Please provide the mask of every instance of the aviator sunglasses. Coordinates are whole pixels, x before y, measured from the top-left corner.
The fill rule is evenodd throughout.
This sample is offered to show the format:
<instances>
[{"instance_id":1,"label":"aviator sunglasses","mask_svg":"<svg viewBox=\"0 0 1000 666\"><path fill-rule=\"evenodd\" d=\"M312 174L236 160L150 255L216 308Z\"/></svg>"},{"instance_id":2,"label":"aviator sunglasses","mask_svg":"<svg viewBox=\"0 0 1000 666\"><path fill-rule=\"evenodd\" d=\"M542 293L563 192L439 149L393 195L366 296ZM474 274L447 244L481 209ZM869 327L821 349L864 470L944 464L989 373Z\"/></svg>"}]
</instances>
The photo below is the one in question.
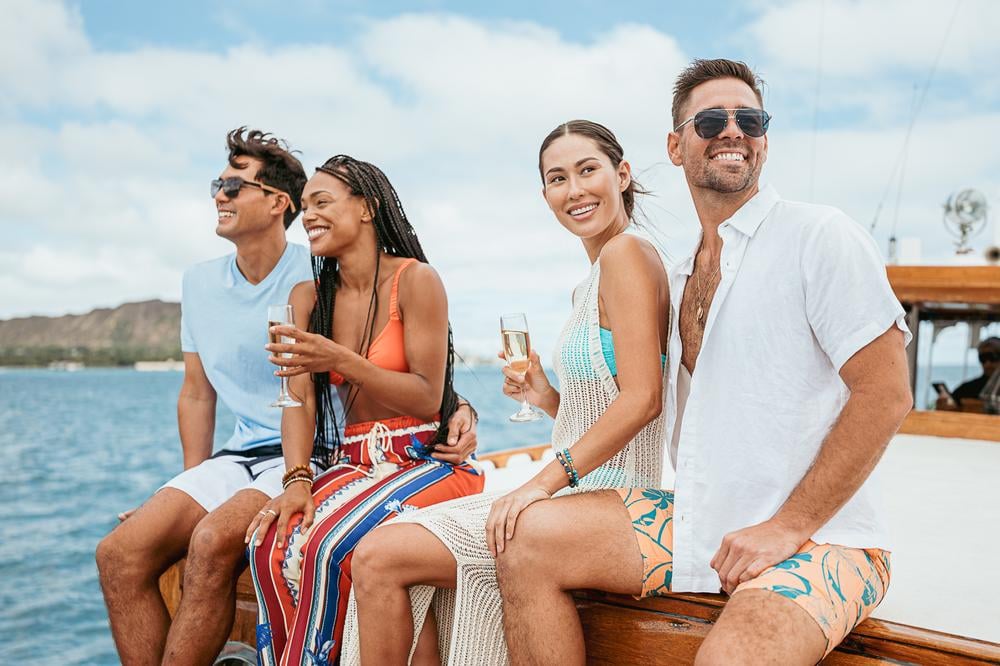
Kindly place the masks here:
<instances>
[{"instance_id":1,"label":"aviator sunglasses","mask_svg":"<svg viewBox=\"0 0 1000 666\"><path fill-rule=\"evenodd\" d=\"M711 139L723 132L728 123L730 117L733 117L741 131L748 136L758 138L764 136L767 131L771 116L765 111L761 109L743 108L734 109L710 108L698 112L674 128L675 133L691 122L698 136L704 139Z\"/></svg>"},{"instance_id":2,"label":"aviator sunglasses","mask_svg":"<svg viewBox=\"0 0 1000 666\"><path fill-rule=\"evenodd\" d=\"M245 186L249 186L258 188L266 192L277 194L288 194L283 191L265 184L252 181L248 181L238 176L235 176L222 179L213 179L211 182L211 195L213 198L221 191L225 194L227 198L232 199L237 197L241 188ZM289 197L291 210L293 213L297 212L296 206L290 195Z\"/></svg>"},{"instance_id":3,"label":"aviator sunglasses","mask_svg":"<svg viewBox=\"0 0 1000 666\"><path fill-rule=\"evenodd\" d=\"M978 354L978 358L980 363L995 362L1000 361L1000 352L986 352Z\"/></svg>"}]
</instances>

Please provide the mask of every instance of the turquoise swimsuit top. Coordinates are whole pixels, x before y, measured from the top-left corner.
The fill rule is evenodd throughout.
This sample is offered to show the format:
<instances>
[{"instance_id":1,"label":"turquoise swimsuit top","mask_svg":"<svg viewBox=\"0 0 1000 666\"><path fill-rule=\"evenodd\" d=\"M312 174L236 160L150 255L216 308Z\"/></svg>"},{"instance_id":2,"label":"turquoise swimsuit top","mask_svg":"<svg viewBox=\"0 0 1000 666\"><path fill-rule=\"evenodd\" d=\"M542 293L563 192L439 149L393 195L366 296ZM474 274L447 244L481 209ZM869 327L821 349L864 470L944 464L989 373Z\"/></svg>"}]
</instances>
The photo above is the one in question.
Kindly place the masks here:
<instances>
[{"instance_id":1,"label":"turquoise swimsuit top","mask_svg":"<svg viewBox=\"0 0 1000 666\"><path fill-rule=\"evenodd\" d=\"M606 363L612 376L617 376L617 370L615 354L613 343L612 332L608 329L601 327L599 329L602 352ZM661 364L665 366L667 359L666 354L661 354Z\"/></svg>"}]
</instances>

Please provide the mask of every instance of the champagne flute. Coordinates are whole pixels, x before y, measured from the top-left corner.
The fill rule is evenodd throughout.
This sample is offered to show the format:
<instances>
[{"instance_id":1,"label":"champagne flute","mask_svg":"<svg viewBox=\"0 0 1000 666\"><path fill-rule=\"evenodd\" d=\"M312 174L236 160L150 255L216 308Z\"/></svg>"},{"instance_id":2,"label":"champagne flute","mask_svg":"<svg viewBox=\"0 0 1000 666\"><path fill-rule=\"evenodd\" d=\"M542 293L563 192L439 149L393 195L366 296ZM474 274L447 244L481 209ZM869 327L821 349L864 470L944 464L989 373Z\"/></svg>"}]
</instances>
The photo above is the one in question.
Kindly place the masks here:
<instances>
[{"instance_id":1,"label":"champagne flute","mask_svg":"<svg viewBox=\"0 0 1000 666\"><path fill-rule=\"evenodd\" d=\"M526 373L530 367L530 339L525 315L521 313L503 314L500 319L500 324L504 356L509 367L518 373ZM542 418L542 413L531 406L527 399L526 390L522 388L522 401L520 410L508 418L513 422L529 422L536 421Z\"/></svg>"},{"instance_id":2,"label":"champagne flute","mask_svg":"<svg viewBox=\"0 0 1000 666\"><path fill-rule=\"evenodd\" d=\"M271 344L281 343L286 344L294 344L294 338L279 335L271 332L271 327L279 325L293 325L292 306L288 304L268 305L268 336ZM269 406L278 408L291 407L300 407L301 403L293 399L288 392L288 378L283 376L280 379L280 392L276 401ZM288 358L292 357L291 353L282 353L281 357Z\"/></svg>"}]
</instances>

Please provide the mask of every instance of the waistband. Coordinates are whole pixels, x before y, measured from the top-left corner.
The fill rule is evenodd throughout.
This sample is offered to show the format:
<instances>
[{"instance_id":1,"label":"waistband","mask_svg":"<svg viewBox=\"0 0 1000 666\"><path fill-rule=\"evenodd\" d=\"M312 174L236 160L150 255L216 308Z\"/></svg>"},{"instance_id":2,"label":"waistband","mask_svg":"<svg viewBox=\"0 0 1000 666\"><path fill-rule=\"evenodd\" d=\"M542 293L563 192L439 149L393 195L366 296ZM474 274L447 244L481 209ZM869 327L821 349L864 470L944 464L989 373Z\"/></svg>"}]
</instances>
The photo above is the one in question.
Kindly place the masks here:
<instances>
[{"instance_id":1,"label":"waistband","mask_svg":"<svg viewBox=\"0 0 1000 666\"><path fill-rule=\"evenodd\" d=\"M412 461L427 459L429 454L428 445L439 427L439 421L424 421L408 416L402 416L386 419L353 424L346 427L337 464L361 465L367 467L377 467L380 463L406 464Z\"/></svg>"}]
</instances>

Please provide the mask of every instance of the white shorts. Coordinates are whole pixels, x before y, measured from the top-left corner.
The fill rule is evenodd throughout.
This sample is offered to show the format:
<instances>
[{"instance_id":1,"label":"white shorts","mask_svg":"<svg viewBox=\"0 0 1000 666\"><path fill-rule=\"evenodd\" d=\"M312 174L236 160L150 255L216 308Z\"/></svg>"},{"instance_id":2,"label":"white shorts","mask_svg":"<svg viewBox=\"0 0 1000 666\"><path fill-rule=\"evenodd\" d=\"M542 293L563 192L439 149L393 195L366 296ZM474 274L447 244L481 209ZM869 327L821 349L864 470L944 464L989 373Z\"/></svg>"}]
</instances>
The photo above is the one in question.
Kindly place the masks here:
<instances>
[{"instance_id":1,"label":"white shorts","mask_svg":"<svg viewBox=\"0 0 1000 666\"><path fill-rule=\"evenodd\" d=\"M286 468L282 456L257 458L221 452L215 456L177 475L160 488L174 488L189 495L208 512L212 512L240 491L246 489L256 490L272 498L282 493L282 478ZM313 464L314 472L318 472L317 466Z\"/></svg>"}]
</instances>

